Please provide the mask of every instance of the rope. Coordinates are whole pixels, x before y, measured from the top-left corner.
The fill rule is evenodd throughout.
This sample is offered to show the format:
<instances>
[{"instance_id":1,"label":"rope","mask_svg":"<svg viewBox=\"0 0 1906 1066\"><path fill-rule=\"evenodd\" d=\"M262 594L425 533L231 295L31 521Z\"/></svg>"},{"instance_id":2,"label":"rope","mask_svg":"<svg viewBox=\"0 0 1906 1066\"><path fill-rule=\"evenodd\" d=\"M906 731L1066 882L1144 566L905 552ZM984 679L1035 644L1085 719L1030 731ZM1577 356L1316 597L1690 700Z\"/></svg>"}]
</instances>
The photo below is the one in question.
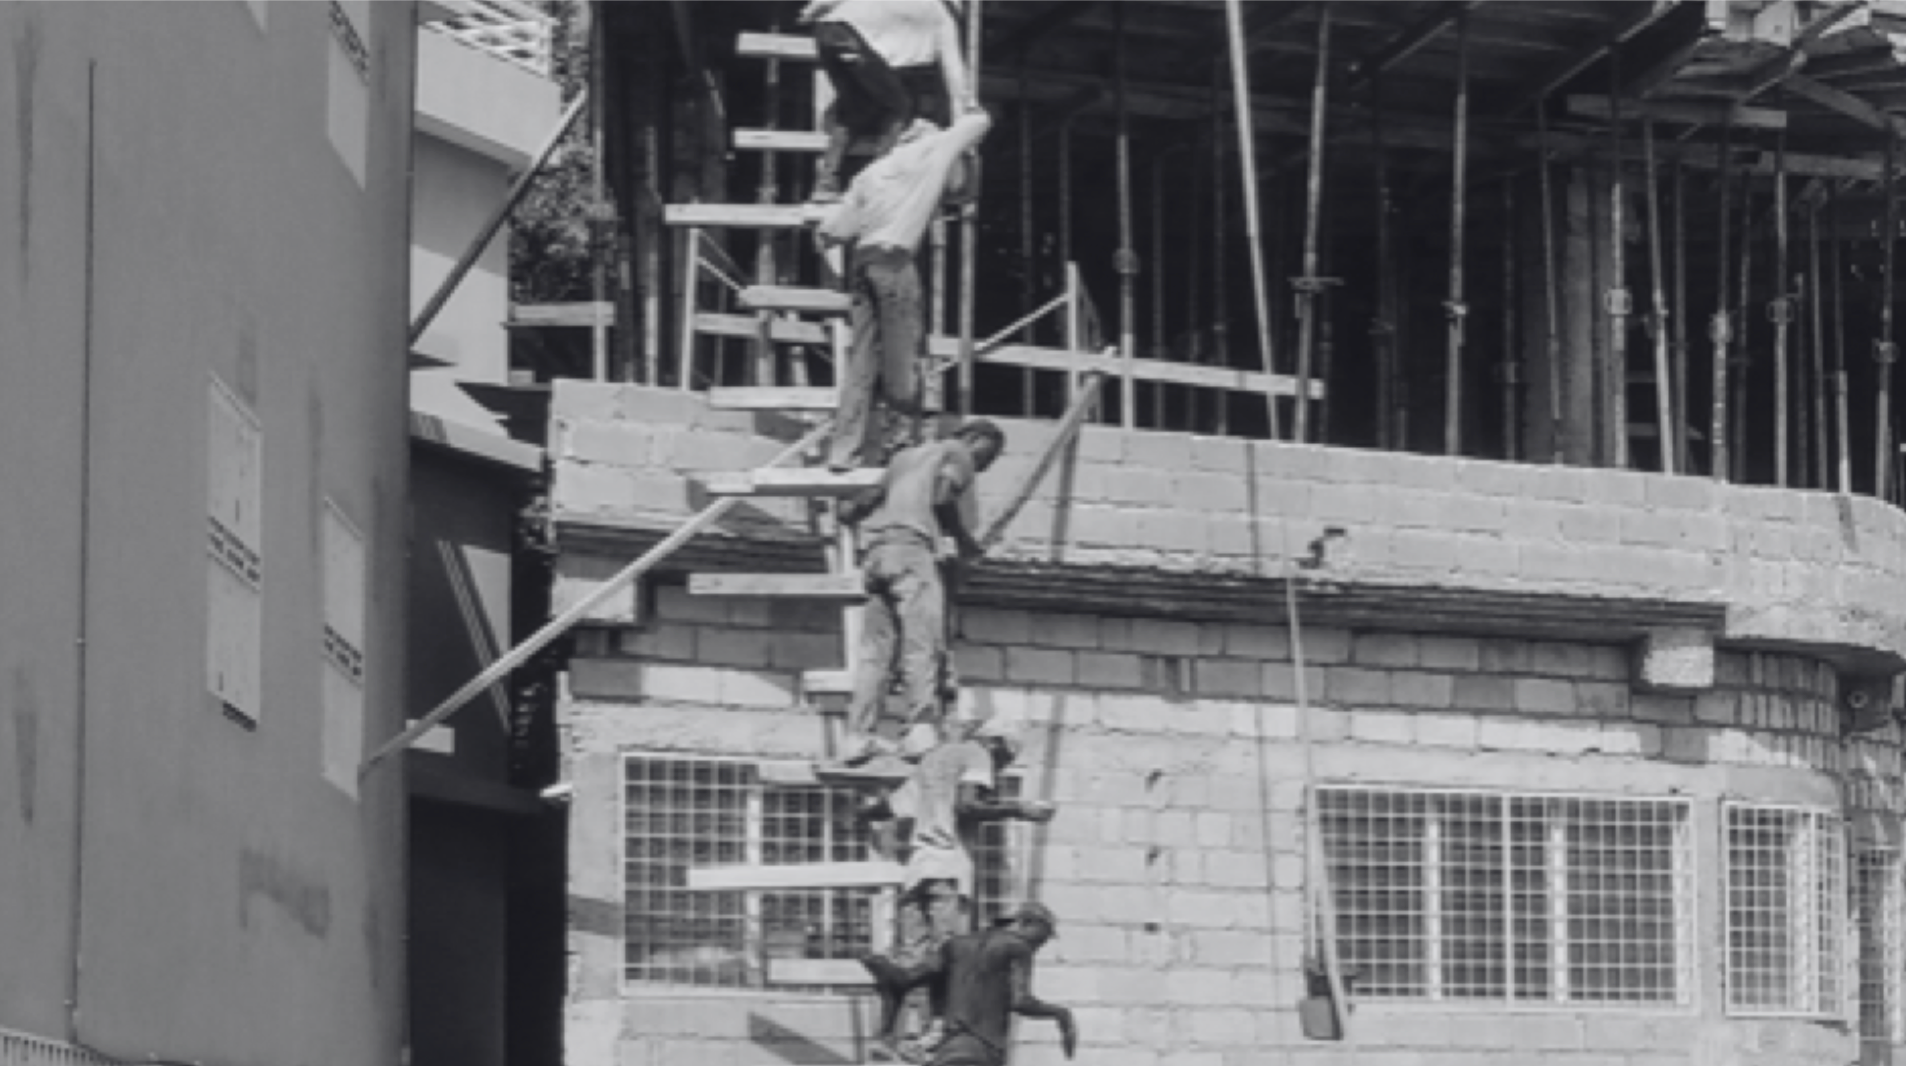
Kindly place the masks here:
<instances>
[{"instance_id":1,"label":"rope","mask_svg":"<svg viewBox=\"0 0 1906 1066\"><path fill-rule=\"evenodd\" d=\"M1231 62L1239 144L1244 176L1243 198L1245 202L1253 281L1253 292L1264 373L1275 374L1266 273L1261 238L1251 96L1245 50L1241 0L1226 0ZM1266 395L1271 438L1280 440L1283 435L1275 396Z\"/></svg>"}]
</instances>

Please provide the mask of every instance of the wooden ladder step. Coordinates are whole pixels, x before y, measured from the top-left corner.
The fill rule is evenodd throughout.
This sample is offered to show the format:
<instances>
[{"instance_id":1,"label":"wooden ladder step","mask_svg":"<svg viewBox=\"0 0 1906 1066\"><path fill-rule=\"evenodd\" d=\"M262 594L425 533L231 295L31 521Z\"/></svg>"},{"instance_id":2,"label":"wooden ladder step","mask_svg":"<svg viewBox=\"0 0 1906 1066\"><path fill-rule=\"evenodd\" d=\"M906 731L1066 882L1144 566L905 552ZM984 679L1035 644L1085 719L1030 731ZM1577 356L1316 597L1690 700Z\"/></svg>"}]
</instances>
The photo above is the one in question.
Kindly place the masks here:
<instances>
[{"instance_id":1,"label":"wooden ladder step","mask_svg":"<svg viewBox=\"0 0 1906 1066\"><path fill-rule=\"evenodd\" d=\"M665 222L673 226L699 227L798 228L804 226L811 212L806 204L732 204L692 203L666 205Z\"/></svg>"},{"instance_id":2,"label":"wooden ladder step","mask_svg":"<svg viewBox=\"0 0 1906 1066\"><path fill-rule=\"evenodd\" d=\"M852 495L879 484L882 474L880 469L859 469L839 474L823 467L803 468L768 468L752 471L708 473L702 476L702 484L709 493L716 496L788 497L838 497Z\"/></svg>"},{"instance_id":3,"label":"wooden ladder step","mask_svg":"<svg viewBox=\"0 0 1906 1066\"><path fill-rule=\"evenodd\" d=\"M830 387L760 386L713 387L707 392L710 408L730 410L815 411L835 411L838 406L837 391Z\"/></svg>"},{"instance_id":4,"label":"wooden ladder step","mask_svg":"<svg viewBox=\"0 0 1906 1066\"><path fill-rule=\"evenodd\" d=\"M737 50L739 56L749 58L816 61L819 56L812 37L752 32L745 32L739 35Z\"/></svg>"},{"instance_id":5,"label":"wooden ladder step","mask_svg":"<svg viewBox=\"0 0 1906 1066\"><path fill-rule=\"evenodd\" d=\"M748 310L772 312L784 311L820 315L846 315L851 307L851 297L847 294L825 289L799 287L758 285L743 288L739 296L740 304Z\"/></svg>"},{"instance_id":6,"label":"wooden ladder step","mask_svg":"<svg viewBox=\"0 0 1906 1066\"><path fill-rule=\"evenodd\" d=\"M853 687L853 676L851 671L843 669L817 670L805 670L801 676L801 688L804 696L831 695L843 696L852 694Z\"/></svg>"},{"instance_id":7,"label":"wooden ladder step","mask_svg":"<svg viewBox=\"0 0 1906 1066\"><path fill-rule=\"evenodd\" d=\"M751 150L819 153L825 150L828 140L828 134L821 132L799 130L776 130L740 128L734 131L733 147L738 150Z\"/></svg>"},{"instance_id":8,"label":"wooden ladder step","mask_svg":"<svg viewBox=\"0 0 1906 1066\"><path fill-rule=\"evenodd\" d=\"M692 595L789 599L847 604L855 604L866 600L861 574L803 573L704 573L690 575L687 589Z\"/></svg>"},{"instance_id":9,"label":"wooden ladder step","mask_svg":"<svg viewBox=\"0 0 1906 1066\"><path fill-rule=\"evenodd\" d=\"M686 870L686 888L691 891L715 891L849 887L896 887L902 883L903 869L898 863L876 861L826 863L692 867Z\"/></svg>"},{"instance_id":10,"label":"wooden ladder step","mask_svg":"<svg viewBox=\"0 0 1906 1066\"><path fill-rule=\"evenodd\" d=\"M871 986L872 976L858 961L850 959L811 959L771 958L767 960L766 980L771 985Z\"/></svg>"},{"instance_id":11,"label":"wooden ladder step","mask_svg":"<svg viewBox=\"0 0 1906 1066\"><path fill-rule=\"evenodd\" d=\"M696 315L695 324L697 332L707 335L751 339L759 336L759 320L756 316L701 312ZM827 327L816 322L785 318L775 318L770 321L770 338L773 342L819 346L830 344Z\"/></svg>"}]
</instances>

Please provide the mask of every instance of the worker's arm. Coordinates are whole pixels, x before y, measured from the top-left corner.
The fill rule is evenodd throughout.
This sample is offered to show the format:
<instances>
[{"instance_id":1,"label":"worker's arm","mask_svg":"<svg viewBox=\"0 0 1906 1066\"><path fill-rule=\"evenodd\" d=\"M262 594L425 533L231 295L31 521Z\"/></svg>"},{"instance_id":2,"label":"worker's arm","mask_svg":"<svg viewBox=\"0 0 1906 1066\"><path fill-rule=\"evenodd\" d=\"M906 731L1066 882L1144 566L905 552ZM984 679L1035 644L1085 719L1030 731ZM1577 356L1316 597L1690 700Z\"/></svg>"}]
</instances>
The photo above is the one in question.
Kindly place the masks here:
<instances>
[{"instance_id":1,"label":"worker's arm","mask_svg":"<svg viewBox=\"0 0 1906 1066\"><path fill-rule=\"evenodd\" d=\"M812 0L803 9L798 17L798 22L803 25L807 25L822 19L841 4L843 0Z\"/></svg>"},{"instance_id":2,"label":"worker's arm","mask_svg":"<svg viewBox=\"0 0 1906 1066\"><path fill-rule=\"evenodd\" d=\"M1019 948L1010 961L1011 1007L1013 1013L1030 1018L1051 1018L1056 1022L1060 1030L1063 1049L1068 1059L1073 1057L1077 1044L1077 1031L1072 1012L1067 1008L1040 1000L1031 992L1031 949Z\"/></svg>"},{"instance_id":3,"label":"worker's arm","mask_svg":"<svg viewBox=\"0 0 1906 1066\"><path fill-rule=\"evenodd\" d=\"M1035 800L1001 800L991 795L989 790L975 783L962 781L959 786L956 798L956 814L962 818L978 822L1019 820L1043 823L1051 821L1056 811L1053 804Z\"/></svg>"},{"instance_id":4,"label":"worker's arm","mask_svg":"<svg viewBox=\"0 0 1906 1066\"><path fill-rule=\"evenodd\" d=\"M955 541L962 559L971 559L984 555L985 549L968 528L962 508L962 499L974 484L975 476L970 465L943 461L936 476L934 499L935 514L944 533Z\"/></svg>"},{"instance_id":5,"label":"worker's arm","mask_svg":"<svg viewBox=\"0 0 1906 1066\"><path fill-rule=\"evenodd\" d=\"M939 40L936 46L950 114L959 114L975 101L970 95L968 73L961 46L959 27L949 14L942 22Z\"/></svg>"},{"instance_id":6,"label":"worker's arm","mask_svg":"<svg viewBox=\"0 0 1906 1066\"><path fill-rule=\"evenodd\" d=\"M885 502L892 469L890 465L878 483L857 493L840 504L836 513L839 521L850 526L856 526L877 509Z\"/></svg>"}]
</instances>

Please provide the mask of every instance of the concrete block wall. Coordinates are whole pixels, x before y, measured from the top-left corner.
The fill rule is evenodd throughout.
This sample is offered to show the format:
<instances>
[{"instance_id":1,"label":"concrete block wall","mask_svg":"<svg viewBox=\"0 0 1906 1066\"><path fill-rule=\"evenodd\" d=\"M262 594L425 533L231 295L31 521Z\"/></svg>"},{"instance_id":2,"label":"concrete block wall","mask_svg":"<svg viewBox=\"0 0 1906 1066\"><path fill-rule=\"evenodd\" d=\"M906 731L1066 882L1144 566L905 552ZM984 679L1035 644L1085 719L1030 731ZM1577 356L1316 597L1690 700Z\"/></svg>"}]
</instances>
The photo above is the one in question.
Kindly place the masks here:
<instances>
[{"instance_id":1,"label":"concrete block wall","mask_svg":"<svg viewBox=\"0 0 1906 1066\"><path fill-rule=\"evenodd\" d=\"M1841 736L1833 668L1801 654L1722 652L1713 691L1675 697L1636 690L1630 647L1305 627L1307 716L1298 710L1291 634L1286 628L975 608L965 612L958 654L968 687L963 714L1006 717L1026 726L1022 792L1058 802L1060 817L1030 834L1014 886L1056 908L1062 935L1040 956L1039 992L1079 1010L1087 1061L1118 1066L1522 1062L1573 1064L1847 1063L1862 1052L1840 1023L1728 1017L1724 1010L1721 803L1730 799L1860 808L1859 818L1898 839L1900 738L1894 728L1854 739ZM1697 885L1693 1003L1683 1008L1560 1010L1366 1003L1357 1011L1358 1049L1304 1041L1296 1022L1303 925L1303 806L1307 781L1693 798ZM589 630L580 641L563 713L575 790L571 841L574 923L569 1060L577 1066L682 1061L716 1064L858 1062L870 1017L860 999L622 985L620 762L623 751L677 751L803 760L820 750L821 718L791 706L795 672L838 654L832 611L690 598L664 589L646 626ZM1021 1066L1062 1062L1050 1025L1020 1025Z\"/></svg>"},{"instance_id":2,"label":"concrete block wall","mask_svg":"<svg viewBox=\"0 0 1906 1066\"><path fill-rule=\"evenodd\" d=\"M1371 586L1565 594L1726 607L1725 639L1839 646L1906 663L1906 513L1867 498L1716 484L1706 479L1327 448L1089 426L1021 513L995 557L1085 567L1139 567L1170 574L1250 575L1273 571L1330 525L1350 534L1332 579ZM557 386L552 411L553 508L559 520L672 527L704 501L684 473L757 467L800 433L802 426L778 415L712 411L694 394L645 387L562 381ZM1010 438L1008 453L982 481L983 509L995 514L1029 473L1055 432L1052 423L1003 421ZM793 539L805 535L801 504L750 500L723 528L732 535Z\"/></svg>"}]
</instances>

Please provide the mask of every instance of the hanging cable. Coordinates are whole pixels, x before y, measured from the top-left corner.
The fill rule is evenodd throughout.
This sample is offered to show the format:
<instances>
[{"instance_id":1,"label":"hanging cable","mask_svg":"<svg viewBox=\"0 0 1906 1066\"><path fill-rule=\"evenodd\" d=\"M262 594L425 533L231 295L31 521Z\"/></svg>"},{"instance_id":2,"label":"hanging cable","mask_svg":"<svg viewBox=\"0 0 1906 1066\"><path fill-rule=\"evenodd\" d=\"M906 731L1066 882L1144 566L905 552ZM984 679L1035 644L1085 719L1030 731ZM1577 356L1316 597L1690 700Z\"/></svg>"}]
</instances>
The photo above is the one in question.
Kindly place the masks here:
<instances>
[{"instance_id":1,"label":"hanging cable","mask_svg":"<svg viewBox=\"0 0 1906 1066\"><path fill-rule=\"evenodd\" d=\"M1227 0L1226 5L1240 157L1243 171L1243 196L1245 208L1262 367L1267 378L1276 372L1267 298L1267 282L1261 239L1258 181L1255 162L1254 119L1242 20L1241 0ZM1268 387L1266 398L1270 436L1274 439L1283 438L1274 387ZM1326 42L1330 7L1326 5L1321 9L1320 40ZM1314 146L1318 138L1320 104L1313 106L1312 140ZM1299 411L1307 397L1308 384L1299 374ZM1314 150L1311 164L1314 172L1320 153Z\"/></svg>"}]
</instances>

